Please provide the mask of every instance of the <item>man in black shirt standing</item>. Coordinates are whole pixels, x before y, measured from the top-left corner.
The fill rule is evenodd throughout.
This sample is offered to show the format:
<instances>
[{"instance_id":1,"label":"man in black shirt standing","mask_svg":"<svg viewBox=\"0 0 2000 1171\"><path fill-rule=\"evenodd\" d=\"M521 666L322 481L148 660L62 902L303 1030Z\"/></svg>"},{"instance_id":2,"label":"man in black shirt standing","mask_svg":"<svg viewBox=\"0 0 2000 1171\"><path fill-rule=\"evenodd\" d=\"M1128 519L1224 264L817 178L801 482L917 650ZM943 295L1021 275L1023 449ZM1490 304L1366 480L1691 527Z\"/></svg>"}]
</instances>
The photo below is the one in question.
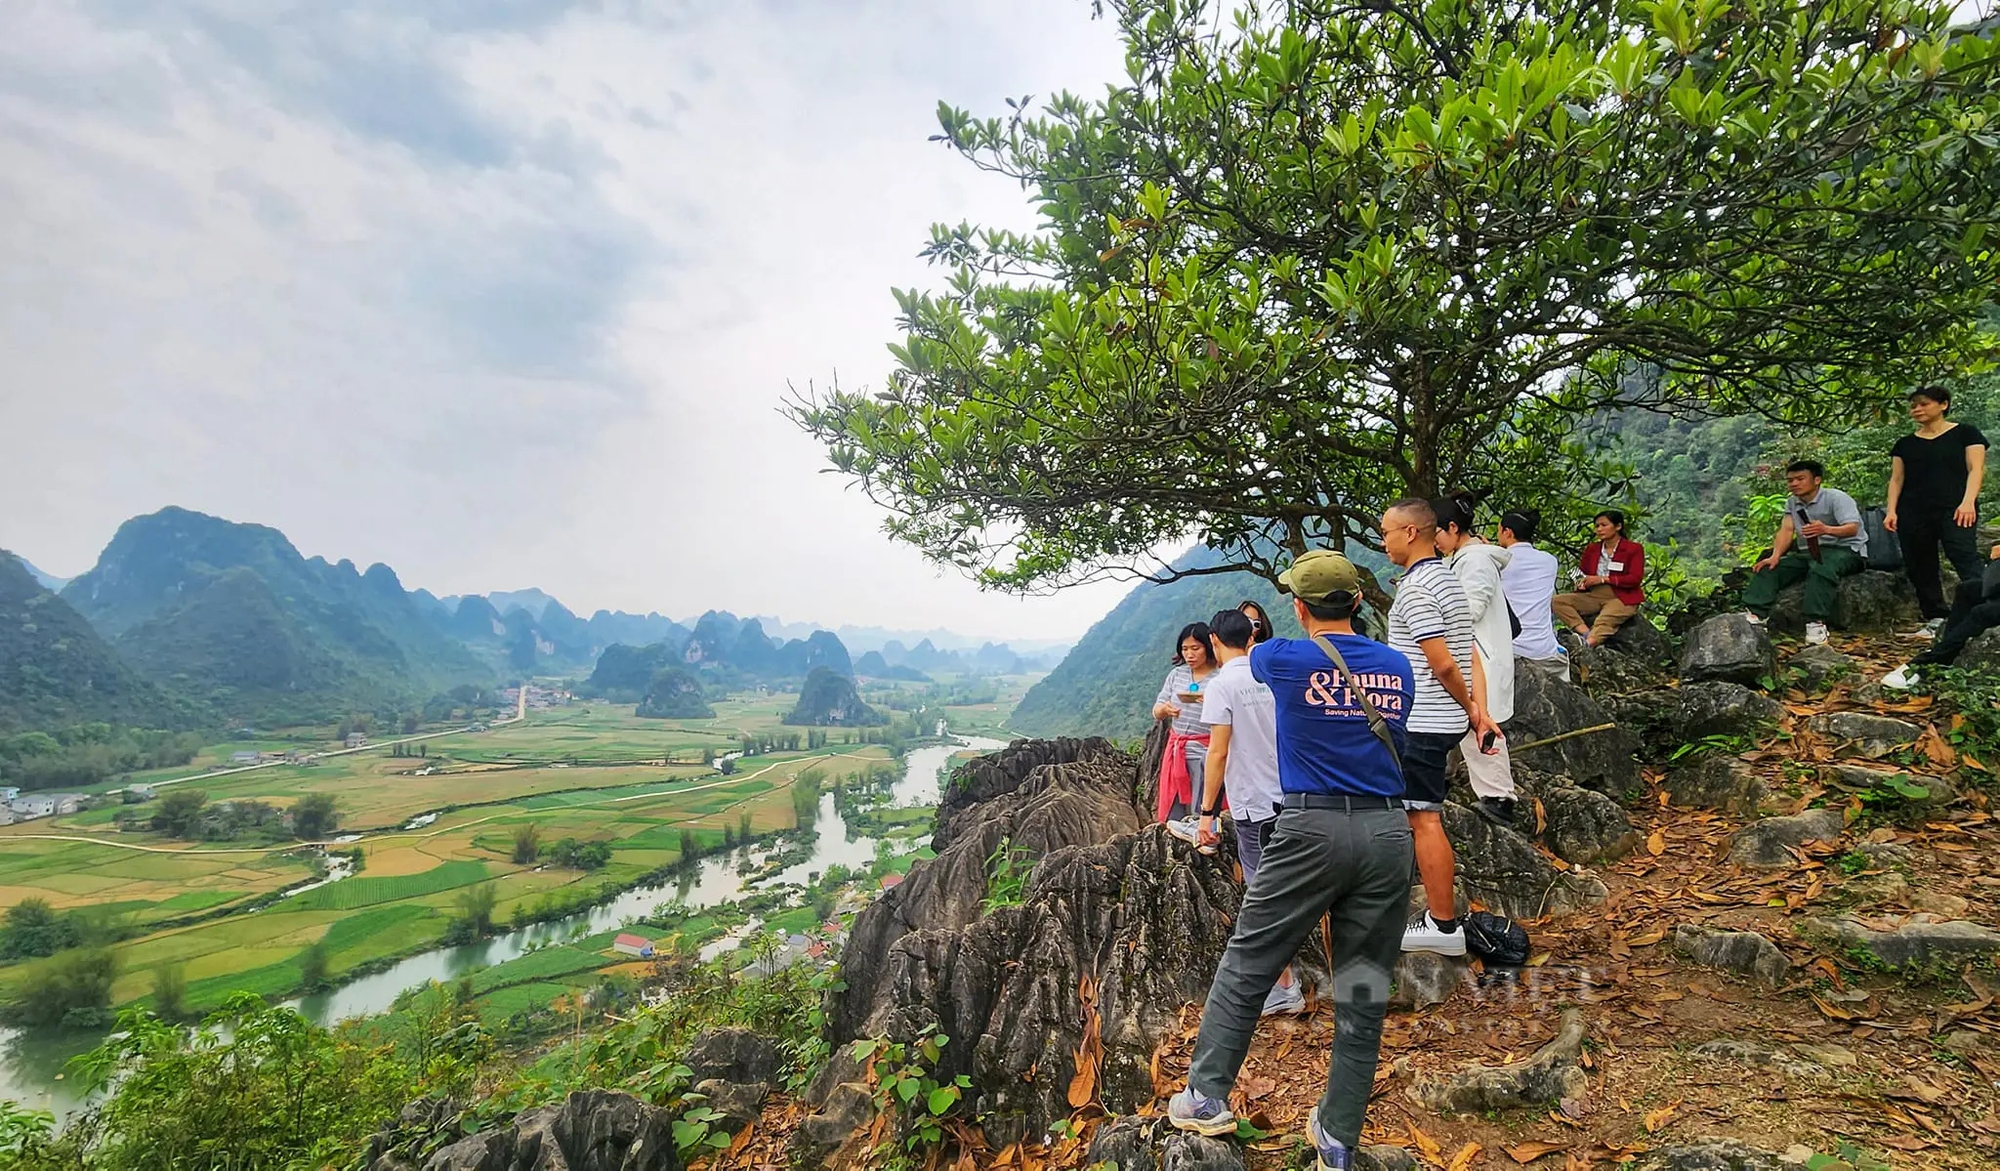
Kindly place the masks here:
<instances>
[{"instance_id":1,"label":"man in black shirt standing","mask_svg":"<svg viewBox=\"0 0 2000 1171\"><path fill-rule=\"evenodd\" d=\"M1909 578L1916 592L1927 627L1935 635L1949 612L1943 593L1938 557L1941 546L1962 582L1978 582L1982 570L1975 546L1977 503L1983 480L1987 441L1977 428L1947 420L1951 391L1942 387L1921 387L1909 394L1910 413L1918 428L1898 441L1893 448L1885 527L1898 535Z\"/></svg>"}]
</instances>

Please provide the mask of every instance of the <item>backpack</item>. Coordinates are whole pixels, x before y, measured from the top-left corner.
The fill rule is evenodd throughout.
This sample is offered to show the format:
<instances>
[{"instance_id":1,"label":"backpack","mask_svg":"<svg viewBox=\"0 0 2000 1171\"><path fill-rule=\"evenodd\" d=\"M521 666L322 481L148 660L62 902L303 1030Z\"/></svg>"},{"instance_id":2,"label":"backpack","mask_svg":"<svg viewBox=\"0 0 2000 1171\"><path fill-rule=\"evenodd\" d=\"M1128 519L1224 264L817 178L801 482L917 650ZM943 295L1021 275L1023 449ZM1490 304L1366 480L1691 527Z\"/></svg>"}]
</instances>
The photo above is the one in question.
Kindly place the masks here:
<instances>
[{"instance_id":1,"label":"backpack","mask_svg":"<svg viewBox=\"0 0 2000 1171\"><path fill-rule=\"evenodd\" d=\"M1475 911L1467 915L1461 925L1468 950L1478 958L1490 964L1505 966L1522 966L1530 959L1531 944L1527 931L1512 920L1483 911Z\"/></svg>"},{"instance_id":2,"label":"backpack","mask_svg":"<svg viewBox=\"0 0 2000 1171\"><path fill-rule=\"evenodd\" d=\"M1902 569L1905 563L1897 535L1885 527L1886 509L1880 505L1865 509L1862 516L1862 530L1865 535L1867 551L1866 560L1867 567L1871 569L1892 571Z\"/></svg>"}]
</instances>

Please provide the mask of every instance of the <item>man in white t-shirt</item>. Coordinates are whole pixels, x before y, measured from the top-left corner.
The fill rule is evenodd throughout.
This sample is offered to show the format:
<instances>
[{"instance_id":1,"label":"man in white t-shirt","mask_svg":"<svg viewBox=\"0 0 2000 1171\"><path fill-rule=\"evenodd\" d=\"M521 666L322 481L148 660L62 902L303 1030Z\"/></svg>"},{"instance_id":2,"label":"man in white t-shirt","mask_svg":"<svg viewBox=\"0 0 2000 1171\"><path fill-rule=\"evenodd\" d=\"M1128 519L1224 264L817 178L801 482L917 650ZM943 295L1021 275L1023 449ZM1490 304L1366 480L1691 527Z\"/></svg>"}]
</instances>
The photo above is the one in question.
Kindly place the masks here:
<instances>
[{"instance_id":1,"label":"man in white t-shirt","mask_svg":"<svg viewBox=\"0 0 2000 1171\"><path fill-rule=\"evenodd\" d=\"M1205 685L1201 719L1211 727L1211 742L1199 802L1198 845L1209 851L1220 841L1215 822L1224 793L1235 824L1238 858L1247 888L1254 883L1263 853L1285 798L1278 775L1275 699L1267 686L1253 677L1248 653L1253 633L1252 621L1238 610L1219 611L1210 622L1211 642L1219 667ZM1288 966L1267 996L1262 1015L1299 1012L1303 1007L1303 992Z\"/></svg>"},{"instance_id":2,"label":"man in white t-shirt","mask_svg":"<svg viewBox=\"0 0 2000 1171\"><path fill-rule=\"evenodd\" d=\"M1520 630L1513 640L1514 654L1557 670L1564 679L1568 678L1567 657L1557 638L1552 603L1559 579L1558 558L1533 544L1539 523L1539 514L1532 511L1510 511L1503 514L1495 542L1511 555L1508 564L1501 570L1502 588Z\"/></svg>"}]
</instances>

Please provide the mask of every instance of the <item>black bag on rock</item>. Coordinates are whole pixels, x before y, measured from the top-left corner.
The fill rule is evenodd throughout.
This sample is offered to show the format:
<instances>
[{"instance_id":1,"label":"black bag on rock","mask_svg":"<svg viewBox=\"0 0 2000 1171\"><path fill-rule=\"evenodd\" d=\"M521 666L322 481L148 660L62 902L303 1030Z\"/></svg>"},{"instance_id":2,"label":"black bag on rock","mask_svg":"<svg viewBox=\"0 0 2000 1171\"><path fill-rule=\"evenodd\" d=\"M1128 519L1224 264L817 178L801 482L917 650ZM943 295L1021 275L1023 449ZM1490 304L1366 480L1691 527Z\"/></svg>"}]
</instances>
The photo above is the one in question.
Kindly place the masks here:
<instances>
[{"instance_id":1,"label":"black bag on rock","mask_svg":"<svg viewBox=\"0 0 2000 1171\"><path fill-rule=\"evenodd\" d=\"M1867 540L1867 568L1888 571L1901 570L1905 564L1897 535L1885 527L1886 509L1880 505L1863 510L1862 528Z\"/></svg>"},{"instance_id":2,"label":"black bag on rock","mask_svg":"<svg viewBox=\"0 0 2000 1171\"><path fill-rule=\"evenodd\" d=\"M1526 930L1510 919L1477 910L1466 916L1460 928L1465 932L1467 948L1476 957L1490 964L1509 966L1523 966L1530 957L1530 940Z\"/></svg>"}]
</instances>

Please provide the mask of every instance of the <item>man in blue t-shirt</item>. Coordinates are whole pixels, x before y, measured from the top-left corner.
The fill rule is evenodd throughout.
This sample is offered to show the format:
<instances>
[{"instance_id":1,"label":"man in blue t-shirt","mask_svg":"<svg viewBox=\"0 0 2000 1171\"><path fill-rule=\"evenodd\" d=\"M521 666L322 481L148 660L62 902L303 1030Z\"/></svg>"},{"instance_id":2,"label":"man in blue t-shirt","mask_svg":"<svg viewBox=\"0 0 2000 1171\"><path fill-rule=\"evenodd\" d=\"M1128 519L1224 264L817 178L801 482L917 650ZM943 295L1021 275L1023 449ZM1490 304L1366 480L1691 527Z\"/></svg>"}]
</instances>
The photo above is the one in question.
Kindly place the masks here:
<instances>
[{"instance_id":1,"label":"man in blue t-shirt","mask_svg":"<svg viewBox=\"0 0 2000 1171\"><path fill-rule=\"evenodd\" d=\"M1306 1128L1324 1168L1349 1168L1358 1143L1376 1066L1390 981L1400 952L1414 857L1398 757L1414 692L1413 668L1401 653L1354 633L1352 619L1361 602L1359 572L1342 554L1317 549L1302 555L1280 577L1308 639L1270 639L1251 650L1250 671L1274 696L1279 780L1285 801L1210 988L1186 1086L1168 1105L1174 1126L1208 1136L1233 1132L1237 1123L1226 1104L1270 988L1323 915L1330 919L1337 1028L1325 1091Z\"/></svg>"}]
</instances>

